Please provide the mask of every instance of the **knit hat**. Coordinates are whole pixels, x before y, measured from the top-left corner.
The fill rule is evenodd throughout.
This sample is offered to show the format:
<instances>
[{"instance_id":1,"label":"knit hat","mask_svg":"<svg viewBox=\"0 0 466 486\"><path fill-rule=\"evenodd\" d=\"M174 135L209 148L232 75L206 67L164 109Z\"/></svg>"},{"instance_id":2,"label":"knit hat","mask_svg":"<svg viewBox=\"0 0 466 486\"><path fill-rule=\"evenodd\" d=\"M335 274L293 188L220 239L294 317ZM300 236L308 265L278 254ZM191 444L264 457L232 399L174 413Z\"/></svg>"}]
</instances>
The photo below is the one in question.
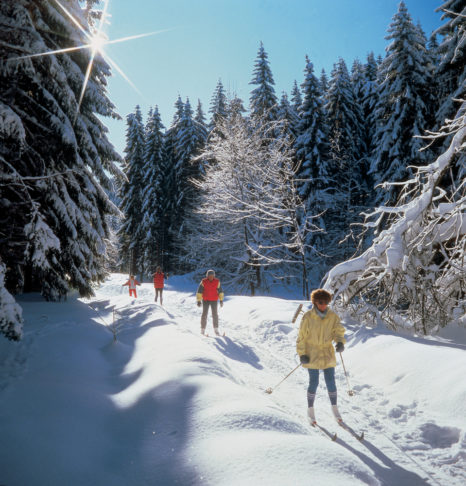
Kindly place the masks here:
<instances>
[{"instance_id":1,"label":"knit hat","mask_svg":"<svg viewBox=\"0 0 466 486\"><path fill-rule=\"evenodd\" d=\"M206 276L207 278L210 274L211 275L215 276L215 271L211 269L210 269L206 272Z\"/></svg>"}]
</instances>

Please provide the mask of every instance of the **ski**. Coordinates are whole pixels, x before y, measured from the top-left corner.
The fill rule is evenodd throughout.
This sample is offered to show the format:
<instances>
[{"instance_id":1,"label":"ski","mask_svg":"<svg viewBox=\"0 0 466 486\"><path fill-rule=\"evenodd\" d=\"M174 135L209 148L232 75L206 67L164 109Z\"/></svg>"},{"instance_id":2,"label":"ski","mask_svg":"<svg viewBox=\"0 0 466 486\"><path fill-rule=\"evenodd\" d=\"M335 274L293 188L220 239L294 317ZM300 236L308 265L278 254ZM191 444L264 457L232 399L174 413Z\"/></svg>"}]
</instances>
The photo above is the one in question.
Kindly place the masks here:
<instances>
[{"instance_id":1,"label":"ski","mask_svg":"<svg viewBox=\"0 0 466 486\"><path fill-rule=\"evenodd\" d=\"M333 441L337 441L337 433L333 433L333 434L328 430L316 422L310 422L310 426L315 430L320 432L323 435Z\"/></svg>"},{"instance_id":2,"label":"ski","mask_svg":"<svg viewBox=\"0 0 466 486\"><path fill-rule=\"evenodd\" d=\"M347 431L357 439L357 440L362 441L364 440L364 432L359 433L354 430L353 428L348 425L343 421L342 420L338 420L338 424L345 430Z\"/></svg>"}]
</instances>

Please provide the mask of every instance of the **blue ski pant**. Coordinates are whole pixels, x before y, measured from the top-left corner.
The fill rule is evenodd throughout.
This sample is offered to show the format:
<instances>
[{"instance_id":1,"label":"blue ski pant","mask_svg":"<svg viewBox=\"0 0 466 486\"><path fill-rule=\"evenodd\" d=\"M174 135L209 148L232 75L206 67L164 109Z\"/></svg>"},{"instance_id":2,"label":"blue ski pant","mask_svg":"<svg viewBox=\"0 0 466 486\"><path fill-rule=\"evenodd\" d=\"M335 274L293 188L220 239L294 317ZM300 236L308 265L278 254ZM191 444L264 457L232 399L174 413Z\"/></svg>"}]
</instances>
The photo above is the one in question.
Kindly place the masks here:
<instances>
[{"instance_id":1,"label":"blue ski pant","mask_svg":"<svg viewBox=\"0 0 466 486\"><path fill-rule=\"evenodd\" d=\"M327 390L332 393L337 391L336 387L335 378L335 367L323 369ZM319 381L319 374L320 370L316 369L308 369L309 375L309 381L308 392L314 394L315 394L318 387Z\"/></svg>"}]
</instances>

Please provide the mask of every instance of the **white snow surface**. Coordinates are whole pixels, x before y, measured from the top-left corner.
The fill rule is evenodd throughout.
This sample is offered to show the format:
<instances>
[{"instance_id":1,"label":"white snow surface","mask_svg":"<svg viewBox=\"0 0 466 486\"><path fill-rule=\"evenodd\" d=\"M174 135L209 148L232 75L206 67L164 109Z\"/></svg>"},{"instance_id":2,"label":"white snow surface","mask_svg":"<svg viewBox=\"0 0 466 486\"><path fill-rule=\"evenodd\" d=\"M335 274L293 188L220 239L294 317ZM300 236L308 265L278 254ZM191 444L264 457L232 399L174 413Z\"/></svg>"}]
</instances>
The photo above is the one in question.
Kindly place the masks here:
<instances>
[{"instance_id":1,"label":"white snow surface","mask_svg":"<svg viewBox=\"0 0 466 486\"><path fill-rule=\"evenodd\" d=\"M369 329L360 324L345 322L348 342L343 356L349 379L348 385L339 360L336 370L340 412L351 427L366 434L362 443L333 421L322 375L315 404L317 420L330 432L339 434L335 442L306 423L307 371L300 367L277 387L280 381L299 363L294 347L300 319L294 325L290 322L299 302L277 298L229 296L227 288L224 308L219 309L221 331L226 337L200 336L200 311L195 304L196 283L182 277L171 277L165 288L163 307L153 302L154 292L151 283L139 286L137 299L127 297L126 275L112 274L91 299L68 298L66 303L46 303L37 293L19 297L25 321L23 341L17 343L0 339L0 484L7 486L117 485L126 486L157 485L269 486L306 485L321 486L382 485L413 486L429 485L458 486L466 484L466 346L462 340L400 336L381 328ZM114 309L116 342L112 333ZM208 333L213 334L209 316ZM347 386L356 392L351 397ZM264 393L271 386L273 394Z\"/></svg>"}]
</instances>

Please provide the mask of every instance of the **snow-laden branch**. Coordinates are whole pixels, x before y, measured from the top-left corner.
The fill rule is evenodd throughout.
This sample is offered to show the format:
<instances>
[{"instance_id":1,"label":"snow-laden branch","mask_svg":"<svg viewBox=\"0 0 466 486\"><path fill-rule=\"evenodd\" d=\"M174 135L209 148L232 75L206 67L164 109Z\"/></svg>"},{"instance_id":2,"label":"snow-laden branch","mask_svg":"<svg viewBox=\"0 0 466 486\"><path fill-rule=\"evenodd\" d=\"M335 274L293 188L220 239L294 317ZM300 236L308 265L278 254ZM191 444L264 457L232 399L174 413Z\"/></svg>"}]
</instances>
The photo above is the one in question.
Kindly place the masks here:
<instances>
[{"instance_id":1,"label":"snow-laden branch","mask_svg":"<svg viewBox=\"0 0 466 486\"><path fill-rule=\"evenodd\" d=\"M365 218L379 218L389 214L393 219L391 225L377 236L370 248L358 257L342 263L331 269L326 278L325 287L330 289L346 303L358 302L394 327L398 327L402 319L412 325L416 331L427 333L438 325L444 325L457 313L465 312L466 269L464 259L466 240L466 201L464 180L456 187L442 187L445 173L454 166L461 153L466 136L466 127L463 120L463 126L457 130L448 149L431 164L418 169L415 178L405 183L405 193L412 192L412 185L417 193L409 201L394 208L381 206ZM373 226L372 222L366 220L366 227Z\"/></svg>"}]
</instances>

